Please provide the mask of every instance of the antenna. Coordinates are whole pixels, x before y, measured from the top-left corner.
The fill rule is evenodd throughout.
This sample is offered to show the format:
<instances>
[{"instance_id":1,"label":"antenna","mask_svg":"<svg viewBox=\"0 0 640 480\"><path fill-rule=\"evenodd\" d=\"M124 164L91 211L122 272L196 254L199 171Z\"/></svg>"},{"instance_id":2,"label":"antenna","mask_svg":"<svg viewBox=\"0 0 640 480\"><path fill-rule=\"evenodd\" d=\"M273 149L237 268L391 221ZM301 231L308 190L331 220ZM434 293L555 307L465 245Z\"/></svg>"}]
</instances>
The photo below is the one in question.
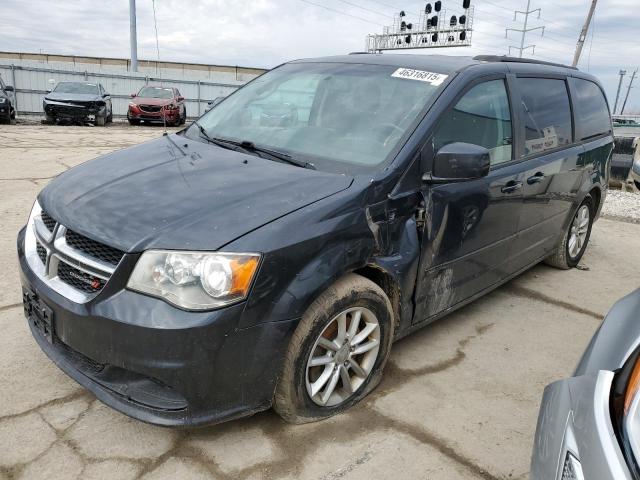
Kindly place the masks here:
<instances>
[{"instance_id":1,"label":"antenna","mask_svg":"<svg viewBox=\"0 0 640 480\"><path fill-rule=\"evenodd\" d=\"M540 26L532 28L527 28L528 25L529 15L538 12L538 19L540 18L541 10L540 8L530 10L530 6L531 0L527 0L527 6L526 11L514 11L514 21L516 21L519 13L520 14L524 15L524 24L522 29L507 28L505 32L505 38L508 38L509 31L520 32L521 34L521 40L520 47L509 46L509 56L511 53L511 48L519 50L519 57L522 58L524 51L530 48L532 49L532 54L535 54L535 44L524 46L526 34L531 31L542 30L542 36L544 36L544 26Z\"/></svg>"},{"instance_id":2,"label":"antenna","mask_svg":"<svg viewBox=\"0 0 640 480\"><path fill-rule=\"evenodd\" d=\"M159 48L158 33L156 15L155 0L152 0L153 13L155 33L156 47L157 53L156 70L156 74L158 74L160 78L160 86L163 87L162 77L161 72L159 74L160 55ZM162 111L163 127L166 134L166 110L161 110ZM163 109L165 107L160 107Z\"/></svg>"}]
</instances>

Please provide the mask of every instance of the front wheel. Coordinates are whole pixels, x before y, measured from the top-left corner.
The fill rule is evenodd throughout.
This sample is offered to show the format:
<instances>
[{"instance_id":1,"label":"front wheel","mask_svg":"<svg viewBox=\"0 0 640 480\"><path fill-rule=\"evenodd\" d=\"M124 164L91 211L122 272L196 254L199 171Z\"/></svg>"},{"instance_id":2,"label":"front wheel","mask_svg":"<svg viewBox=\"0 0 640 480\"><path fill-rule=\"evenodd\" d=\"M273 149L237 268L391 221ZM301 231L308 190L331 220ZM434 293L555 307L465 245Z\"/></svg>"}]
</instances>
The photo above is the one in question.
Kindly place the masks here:
<instances>
[{"instance_id":1,"label":"front wheel","mask_svg":"<svg viewBox=\"0 0 640 480\"><path fill-rule=\"evenodd\" d=\"M587 195L576 211L571 222L560 243L552 254L544 261L550 265L562 269L568 269L576 267L584 254L589 241L594 218L595 210L593 200L591 196Z\"/></svg>"},{"instance_id":2,"label":"front wheel","mask_svg":"<svg viewBox=\"0 0 640 480\"><path fill-rule=\"evenodd\" d=\"M357 403L376 387L382 377L383 369L388 357L393 336L394 321L390 301L382 289L370 280L355 274L349 274L334 284L315 301L305 313L292 337L274 399L274 409L287 421L294 423L305 423L320 420L342 412Z\"/></svg>"}]
</instances>

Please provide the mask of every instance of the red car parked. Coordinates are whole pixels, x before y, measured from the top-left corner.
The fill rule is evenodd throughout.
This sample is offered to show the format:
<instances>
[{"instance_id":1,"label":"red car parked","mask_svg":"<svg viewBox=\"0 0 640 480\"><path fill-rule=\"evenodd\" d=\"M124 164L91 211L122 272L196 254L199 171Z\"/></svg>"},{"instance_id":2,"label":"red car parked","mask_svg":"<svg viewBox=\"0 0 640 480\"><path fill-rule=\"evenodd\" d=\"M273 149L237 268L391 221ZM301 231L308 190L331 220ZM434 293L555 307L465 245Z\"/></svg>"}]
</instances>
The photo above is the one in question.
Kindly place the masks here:
<instances>
[{"instance_id":1,"label":"red car parked","mask_svg":"<svg viewBox=\"0 0 640 480\"><path fill-rule=\"evenodd\" d=\"M128 108L127 119L131 125L138 125L141 121L150 122L165 122L170 125L180 125L185 123L187 115L184 100L177 88L173 88L150 86L145 86L136 94L130 95L133 99Z\"/></svg>"}]
</instances>

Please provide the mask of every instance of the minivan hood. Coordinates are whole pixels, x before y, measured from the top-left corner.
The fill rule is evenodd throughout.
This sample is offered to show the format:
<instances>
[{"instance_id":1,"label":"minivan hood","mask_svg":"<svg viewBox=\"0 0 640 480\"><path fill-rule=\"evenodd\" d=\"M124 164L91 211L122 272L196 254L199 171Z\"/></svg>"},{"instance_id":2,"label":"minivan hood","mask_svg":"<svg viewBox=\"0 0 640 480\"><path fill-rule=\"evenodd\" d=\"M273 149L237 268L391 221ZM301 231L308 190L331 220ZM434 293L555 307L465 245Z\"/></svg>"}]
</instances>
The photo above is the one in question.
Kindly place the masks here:
<instances>
[{"instance_id":1,"label":"minivan hood","mask_svg":"<svg viewBox=\"0 0 640 480\"><path fill-rule=\"evenodd\" d=\"M67 227L89 237L128 252L138 252L149 248L215 250L248 232L287 214L349 187L353 179L343 175L319 172L240 153L172 134L152 141L103 156L67 171L48 184L39 196L39 203L47 213Z\"/></svg>"}]
</instances>

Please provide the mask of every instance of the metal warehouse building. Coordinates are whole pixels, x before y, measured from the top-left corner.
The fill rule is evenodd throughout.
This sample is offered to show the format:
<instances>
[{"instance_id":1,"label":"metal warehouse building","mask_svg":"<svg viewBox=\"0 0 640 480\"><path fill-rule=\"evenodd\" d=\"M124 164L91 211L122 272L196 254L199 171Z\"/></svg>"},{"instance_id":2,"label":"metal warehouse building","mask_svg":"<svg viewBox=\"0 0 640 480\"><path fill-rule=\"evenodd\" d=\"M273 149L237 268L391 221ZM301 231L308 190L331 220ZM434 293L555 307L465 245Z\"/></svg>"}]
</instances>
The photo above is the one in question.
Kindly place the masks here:
<instances>
[{"instance_id":1,"label":"metal warehouse building","mask_svg":"<svg viewBox=\"0 0 640 480\"><path fill-rule=\"evenodd\" d=\"M14 85L16 92L16 105L18 114L42 114L42 98L58 81L88 81L102 84L111 95L115 116L122 116L126 114L130 94L136 92L146 84L163 85L178 88L186 100L187 113L191 118L203 112L207 101L218 97L227 95L243 84L264 73L264 69L237 66L215 65L144 60L138 60L138 72L131 72L129 59L8 52L0 52L0 74L7 85Z\"/></svg>"}]
</instances>

